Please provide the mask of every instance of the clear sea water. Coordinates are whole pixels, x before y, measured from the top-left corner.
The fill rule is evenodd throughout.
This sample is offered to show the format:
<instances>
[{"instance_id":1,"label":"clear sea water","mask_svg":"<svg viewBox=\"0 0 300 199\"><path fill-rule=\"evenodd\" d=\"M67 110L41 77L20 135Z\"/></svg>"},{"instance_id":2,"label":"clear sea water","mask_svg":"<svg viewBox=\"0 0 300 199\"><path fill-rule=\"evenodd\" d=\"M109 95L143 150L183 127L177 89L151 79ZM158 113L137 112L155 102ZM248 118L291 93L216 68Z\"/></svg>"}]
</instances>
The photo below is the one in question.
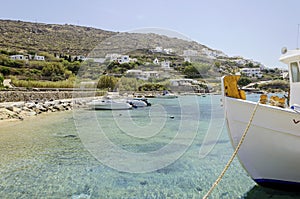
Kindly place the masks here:
<instances>
[{"instance_id":1,"label":"clear sea water","mask_svg":"<svg viewBox=\"0 0 300 199\"><path fill-rule=\"evenodd\" d=\"M220 100L220 96L183 96L176 99L150 99L152 107L121 111L95 111L84 109L78 109L74 111L41 115L35 118L30 118L21 122L0 123L0 198L89 198L202 198L221 172L233 152L224 124L223 111ZM236 158L220 183L212 193L210 198L300 198L300 194L269 189L257 186L242 168Z\"/></svg>"}]
</instances>

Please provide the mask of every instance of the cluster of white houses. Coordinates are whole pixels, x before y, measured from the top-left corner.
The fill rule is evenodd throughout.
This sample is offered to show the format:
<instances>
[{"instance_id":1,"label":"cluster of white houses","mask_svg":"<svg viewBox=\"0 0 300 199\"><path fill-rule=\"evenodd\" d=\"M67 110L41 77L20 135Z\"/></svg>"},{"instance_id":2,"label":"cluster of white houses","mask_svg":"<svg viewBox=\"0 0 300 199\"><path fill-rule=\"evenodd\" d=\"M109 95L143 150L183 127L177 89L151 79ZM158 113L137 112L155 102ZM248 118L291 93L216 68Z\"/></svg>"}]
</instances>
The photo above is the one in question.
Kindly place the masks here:
<instances>
[{"instance_id":1,"label":"cluster of white houses","mask_svg":"<svg viewBox=\"0 0 300 199\"><path fill-rule=\"evenodd\" d=\"M143 80L147 80L146 81L150 79L150 78L155 79L157 79L161 77L162 73L158 71L147 71L137 70L131 69L133 70L129 70L126 72L126 76L128 77L132 77Z\"/></svg>"},{"instance_id":2,"label":"cluster of white houses","mask_svg":"<svg viewBox=\"0 0 300 199\"><path fill-rule=\"evenodd\" d=\"M205 89L202 89L200 85L202 85L202 83L196 80L192 79L184 78L180 78L182 79L170 79L170 85L174 90L200 92L205 92ZM151 79L157 79L164 76L163 72L161 71L151 71L133 70L129 70L125 73L127 77L131 77L147 81Z\"/></svg>"},{"instance_id":3,"label":"cluster of white houses","mask_svg":"<svg viewBox=\"0 0 300 199\"><path fill-rule=\"evenodd\" d=\"M261 69L259 68L243 68L241 69L240 70L240 74L242 74L248 77L251 77L262 78L263 74L261 73Z\"/></svg>"},{"instance_id":4,"label":"cluster of white houses","mask_svg":"<svg viewBox=\"0 0 300 199\"><path fill-rule=\"evenodd\" d=\"M244 59L241 57L234 57L230 60L240 65L244 65L250 63L254 64L259 67L253 68L241 68L237 74L242 74L248 77L255 78L262 78L263 74L262 74L261 70L265 68L262 64L249 60ZM132 58L128 55L123 55L115 53L106 54L105 58L91 58L87 58L83 56L73 56L72 59L83 60L91 59L95 62L103 63L105 60L110 61L115 61L121 64L132 62L136 62L139 61L135 58ZM201 52L194 50L184 50L182 55L184 59L184 61L188 62L192 62L195 58L199 56L199 54L204 54L208 56L213 58L220 57L228 57L220 51L215 51L205 48L203 48ZM160 72L156 71L129 70L128 69L127 74L129 76L135 77L139 79L147 80L150 78L158 78L161 76ZM16 60L33 60L44 61L46 57L37 55L24 55L19 54L10 56L11 59ZM159 66L164 70L168 70L172 69L172 62L168 60L160 60L156 58L150 63L144 63L147 65L153 64ZM163 53L167 54L174 53L173 49L169 48L156 47L156 48L151 50L152 52ZM225 66L219 68L224 71L226 70ZM182 80L183 82L188 80Z\"/></svg>"},{"instance_id":5,"label":"cluster of white houses","mask_svg":"<svg viewBox=\"0 0 300 199\"><path fill-rule=\"evenodd\" d=\"M30 60L45 61L45 56L35 55L24 55L18 54L16 55L12 55L9 57L13 60ZM84 61L85 60L86 60L85 56L80 55L78 56L72 56L72 59L75 60L75 59ZM59 58L59 56L55 57L58 58Z\"/></svg>"},{"instance_id":6,"label":"cluster of white houses","mask_svg":"<svg viewBox=\"0 0 300 199\"><path fill-rule=\"evenodd\" d=\"M157 47L149 51L151 51L157 53L161 53L170 54L174 52L172 48L164 48L160 46L157 46Z\"/></svg>"},{"instance_id":7,"label":"cluster of white houses","mask_svg":"<svg viewBox=\"0 0 300 199\"><path fill-rule=\"evenodd\" d=\"M18 54L20 55L13 55L9 57L13 60L33 60L44 61L45 59L45 57L44 56L34 55L22 55Z\"/></svg>"},{"instance_id":8,"label":"cluster of white houses","mask_svg":"<svg viewBox=\"0 0 300 199\"><path fill-rule=\"evenodd\" d=\"M119 63L120 64L132 62L137 62L137 59L135 58L130 58L129 55L112 54L107 54L104 58L110 61L115 61ZM159 65L163 68L161 69L170 69L171 67L171 61L166 60L160 61L159 62L158 58L155 58L152 63L155 65ZM148 64L150 64L149 62Z\"/></svg>"},{"instance_id":9,"label":"cluster of white houses","mask_svg":"<svg viewBox=\"0 0 300 199\"><path fill-rule=\"evenodd\" d=\"M107 54L105 57L105 59L108 59L110 61L116 61L121 64L125 63L134 62L138 60L134 58L135 59L130 58L129 55L122 55L114 53L110 54Z\"/></svg>"}]
</instances>

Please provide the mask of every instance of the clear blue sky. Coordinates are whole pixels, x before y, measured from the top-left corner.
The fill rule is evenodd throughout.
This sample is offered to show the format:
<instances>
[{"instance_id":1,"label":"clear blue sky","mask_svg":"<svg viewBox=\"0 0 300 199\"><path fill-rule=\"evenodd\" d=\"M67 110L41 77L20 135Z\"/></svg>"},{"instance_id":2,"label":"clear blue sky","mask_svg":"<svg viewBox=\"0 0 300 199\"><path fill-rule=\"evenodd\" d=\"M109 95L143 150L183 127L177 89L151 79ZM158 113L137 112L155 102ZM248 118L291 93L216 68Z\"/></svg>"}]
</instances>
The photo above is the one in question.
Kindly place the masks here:
<instances>
[{"instance_id":1,"label":"clear blue sky","mask_svg":"<svg viewBox=\"0 0 300 199\"><path fill-rule=\"evenodd\" d=\"M21 0L7 1L1 1L1 6L0 19L10 19L37 22L61 24L65 23L93 27L106 30L123 32L148 27L152 27L169 29L177 31L194 40L211 48L220 50L230 56L234 56L238 55L258 61L269 67L285 66L278 61L281 49L284 45L289 49L293 49L297 47L297 30L300 23L300 0L294 0L188 0L84 0L53 0L49 1L27 0L25 1Z\"/></svg>"}]
</instances>

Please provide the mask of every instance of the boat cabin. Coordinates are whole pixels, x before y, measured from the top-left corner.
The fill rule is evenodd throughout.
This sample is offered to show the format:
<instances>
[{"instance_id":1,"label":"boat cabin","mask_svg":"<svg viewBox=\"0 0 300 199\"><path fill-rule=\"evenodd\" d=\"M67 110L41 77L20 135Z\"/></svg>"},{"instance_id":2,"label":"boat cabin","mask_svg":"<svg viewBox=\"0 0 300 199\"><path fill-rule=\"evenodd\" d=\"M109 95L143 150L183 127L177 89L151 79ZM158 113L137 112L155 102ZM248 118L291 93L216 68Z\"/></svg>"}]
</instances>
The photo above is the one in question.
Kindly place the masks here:
<instances>
[{"instance_id":1,"label":"boat cabin","mask_svg":"<svg viewBox=\"0 0 300 199\"><path fill-rule=\"evenodd\" d=\"M299 66L300 68L300 49L292 50L288 50L285 48L282 49L282 54L279 60L284 63L288 65L289 74L290 78L290 82L289 105L292 106L296 105L300 105L300 71Z\"/></svg>"}]
</instances>

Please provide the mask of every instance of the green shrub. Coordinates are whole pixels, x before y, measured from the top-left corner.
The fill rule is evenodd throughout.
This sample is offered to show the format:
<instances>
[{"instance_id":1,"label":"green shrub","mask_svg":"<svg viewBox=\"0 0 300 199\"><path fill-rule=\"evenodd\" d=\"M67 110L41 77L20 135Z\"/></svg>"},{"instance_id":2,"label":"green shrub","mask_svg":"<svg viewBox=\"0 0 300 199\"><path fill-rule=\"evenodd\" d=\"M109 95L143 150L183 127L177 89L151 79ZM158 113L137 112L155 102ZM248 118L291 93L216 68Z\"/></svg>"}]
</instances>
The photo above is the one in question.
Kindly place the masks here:
<instances>
[{"instance_id":1,"label":"green shrub","mask_svg":"<svg viewBox=\"0 0 300 199\"><path fill-rule=\"evenodd\" d=\"M165 86L161 84L152 83L149 83L145 84L139 87L138 90L141 91L160 91L167 90Z\"/></svg>"},{"instance_id":2,"label":"green shrub","mask_svg":"<svg viewBox=\"0 0 300 199\"><path fill-rule=\"evenodd\" d=\"M118 81L118 79L112 76L108 76L105 75L101 76L98 82L97 87L97 88L102 89L109 89L113 90L115 88L116 84Z\"/></svg>"},{"instance_id":3,"label":"green shrub","mask_svg":"<svg viewBox=\"0 0 300 199\"><path fill-rule=\"evenodd\" d=\"M16 78L12 78L12 84L18 87L33 88L73 88L74 86L74 81L71 80L59 81L54 82L50 81L44 81L26 80L17 80Z\"/></svg>"},{"instance_id":4,"label":"green shrub","mask_svg":"<svg viewBox=\"0 0 300 199\"><path fill-rule=\"evenodd\" d=\"M238 85L242 87L247 85L251 83L253 81L249 78L245 77L241 77L238 81Z\"/></svg>"},{"instance_id":5,"label":"green shrub","mask_svg":"<svg viewBox=\"0 0 300 199\"><path fill-rule=\"evenodd\" d=\"M4 77L1 73L0 76L0 87L1 87L5 86L3 85Z\"/></svg>"}]
</instances>

